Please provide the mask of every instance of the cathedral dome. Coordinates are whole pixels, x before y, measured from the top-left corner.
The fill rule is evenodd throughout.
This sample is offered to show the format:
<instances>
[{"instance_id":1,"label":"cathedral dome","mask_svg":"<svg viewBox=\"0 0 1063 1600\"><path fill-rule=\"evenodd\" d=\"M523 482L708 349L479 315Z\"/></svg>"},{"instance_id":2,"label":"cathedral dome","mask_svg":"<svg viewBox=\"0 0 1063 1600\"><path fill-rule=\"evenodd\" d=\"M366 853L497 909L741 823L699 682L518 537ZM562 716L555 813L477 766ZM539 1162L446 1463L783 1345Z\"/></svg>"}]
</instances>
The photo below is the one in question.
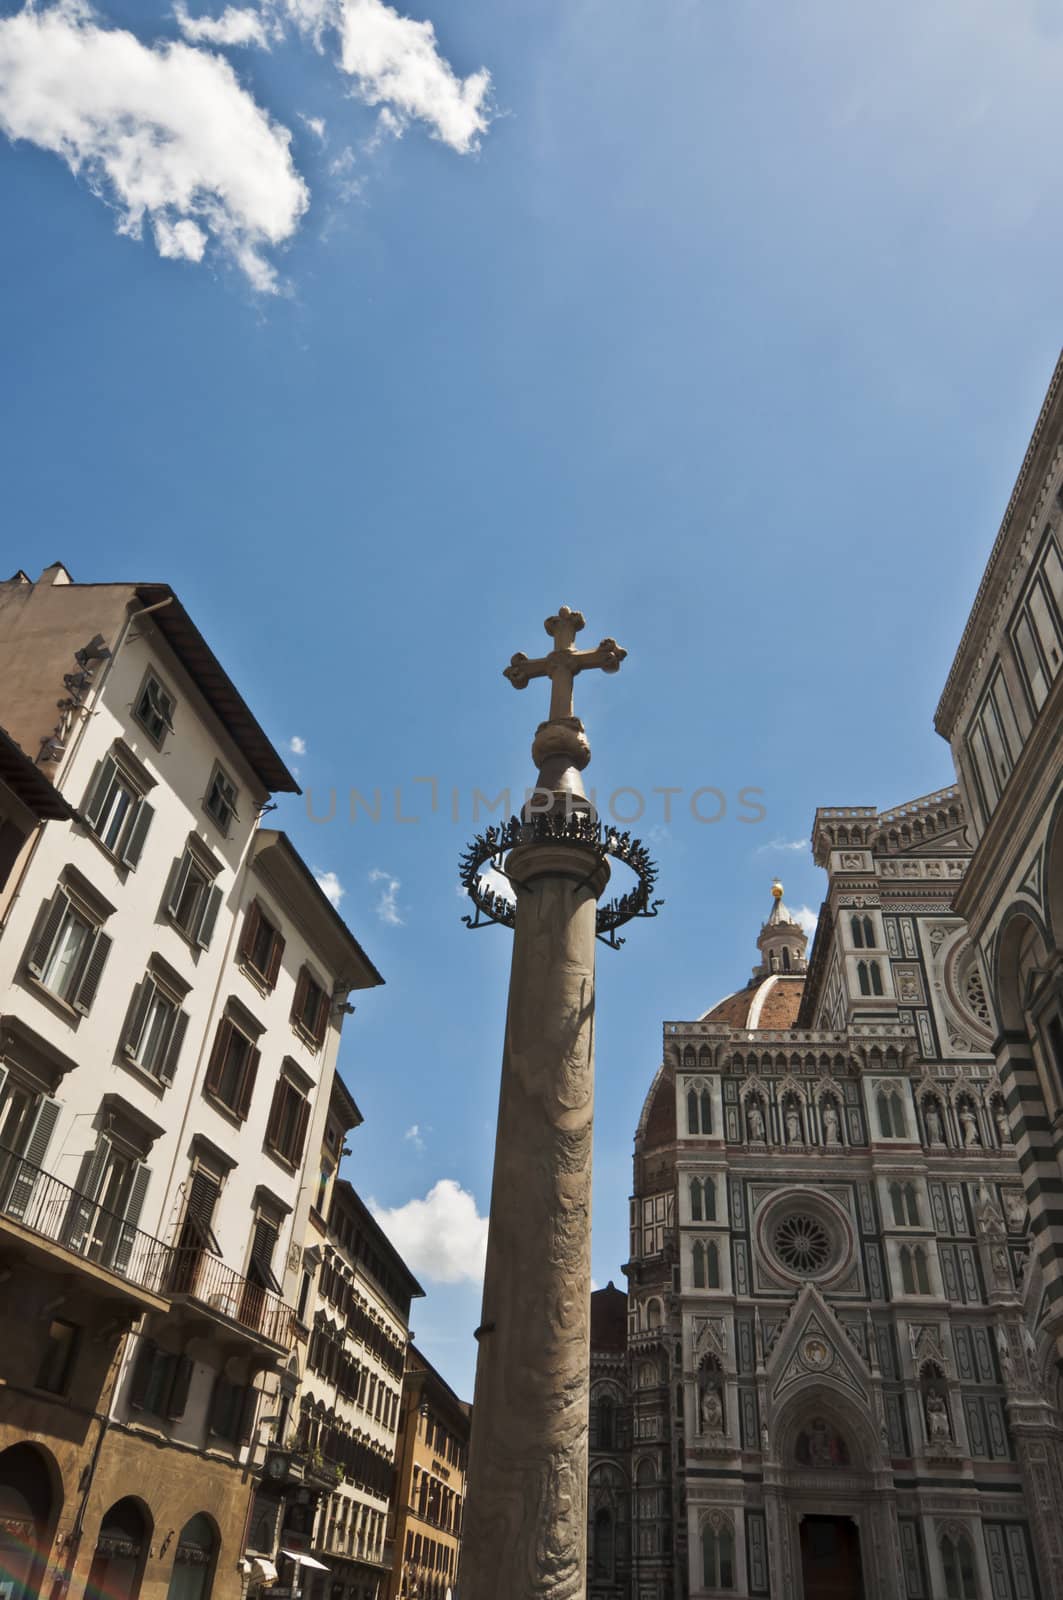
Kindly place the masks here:
<instances>
[{"instance_id":1,"label":"cathedral dome","mask_svg":"<svg viewBox=\"0 0 1063 1600\"><path fill-rule=\"evenodd\" d=\"M775 974L761 978L753 978L745 988L724 998L696 1020L710 1023L725 1023L736 1028L774 1030L795 1027L805 983L804 973L790 976Z\"/></svg>"},{"instance_id":2,"label":"cathedral dome","mask_svg":"<svg viewBox=\"0 0 1063 1600\"><path fill-rule=\"evenodd\" d=\"M772 884L772 907L756 941L761 959L745 987L724 997L695 1020L706 1023L725 1024L739 1030L783 1030L795 1027L808 971L806 959L807 935L782 901L783 887L777 879ZM645 1151L673 1144L677 1138L675 1104L674 1070L667 1064L658 1069L646 1097L636 1133L636 1146Z\"/></svg>"}]
</instances>

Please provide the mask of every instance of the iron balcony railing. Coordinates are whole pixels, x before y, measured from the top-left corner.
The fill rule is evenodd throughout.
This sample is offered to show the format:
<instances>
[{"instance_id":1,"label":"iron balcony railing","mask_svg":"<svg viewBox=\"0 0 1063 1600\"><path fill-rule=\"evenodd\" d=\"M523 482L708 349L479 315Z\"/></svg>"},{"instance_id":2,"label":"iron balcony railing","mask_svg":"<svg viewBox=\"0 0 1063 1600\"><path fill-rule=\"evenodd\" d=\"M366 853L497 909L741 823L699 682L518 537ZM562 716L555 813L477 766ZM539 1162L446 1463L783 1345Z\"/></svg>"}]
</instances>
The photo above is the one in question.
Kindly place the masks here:
<instances>
[{"instance_id":1,"label":"iron balcony railing","mask_svg":"<svg viewBox=\"0 0 1063 1600\"><path fill-rule=\"evenodd\" d=\"M172 1252L167 1246L92 1199L64 1183L0 1145L0 1213L35 1234L155 1295L166 1293Z\"/></svg>"},{"instance_id":2,"label":"iron balcony railing","mask_svg":"<svg viewBox=\"0 0 1063 1600\"><path fill-rule=\"evenodd\" d=\"M195 1246L178 1246L172 1250L172 1264L166 1291L173 1295L186 1295L286 1351L290 1350L294 1341L295 1310L274 1293L231 1269L219 1258Z\"/></svg>"}]
</instances>

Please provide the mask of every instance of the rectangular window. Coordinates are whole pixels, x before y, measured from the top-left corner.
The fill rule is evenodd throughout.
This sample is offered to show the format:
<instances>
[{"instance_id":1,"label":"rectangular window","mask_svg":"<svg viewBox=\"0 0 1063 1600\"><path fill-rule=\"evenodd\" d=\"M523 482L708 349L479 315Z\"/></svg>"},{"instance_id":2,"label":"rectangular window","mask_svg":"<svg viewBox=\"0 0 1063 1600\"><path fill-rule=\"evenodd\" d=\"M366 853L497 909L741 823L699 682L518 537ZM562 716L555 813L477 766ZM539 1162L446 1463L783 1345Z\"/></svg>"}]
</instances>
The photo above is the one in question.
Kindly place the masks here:
<instances>
[{"instance_id":1,"label":"rectangular window","mask_svg":"<svg viewBox=\"0 0 1063 1600\"><path fill-rule=\"evenodd\" d=\"M232 1444L242 1443L249 1437L254 1413L256 1390L251 1386L233 1384L220 1373L215 1382L209 1417L209 1427L212 1434Z\"/></svg>"},{"instance_id":2,"label":"rectangular window","mask_svg":"<svg viewBox=\"0 0 1063 1600\"><path fill-rule=\"evenodd\" d=\"M261 1053L247 1035L239 1029L230 1017L225 1017L220 1023L206 1076L204 1091L242 1120L246 1117L250 1105Z\"/></svg>"},{"instance_id":3,"label":"rectangular window","mask_svg":"<svg viewBox=\"0 0 1063 1600\"><path fill-rule=\"evenodd\" d=\"M992 675L986 692L968 733L968 747L976 768L984 806L987 815L992 811L1005 785L1021 746L1021 740L1003 676L998 665Z\"/></svg>"},{"instance_id":4,"label":"rectangular window","mask_svg":"<svg viewBox=\"0 0 1063 1600\"><path fill-rule=\"evenodd\" d=\"M93 1148L84 1155L65 1221L64 1242L69 1249L113 1271L126 1273L137 1247L137 1229L151 1176L146 1165L115 1145L108 1136L101 1134Z\"/></svg>"},{"instance_id":5,"label":"rectangular window","mask_svg":"<svg viewBox=\"0 0 1063 1600\"><path fill-rule=\"evenodd\" d=\"M134 706L134 717L157 747L161 747L168 732L173 732L173 715L175 708L175 699L152 672L145 679Z\"/></svg>"},{"instance_id":6,"label":"rectangular window","mask_svg":"<svg viewBox=\"0 0 1063 1600\"><path fill-rule=\"evenodd\" d=\"M154 812L144 795L150 779L137 761L136 766L139 777L132 771L133 758L130 754L124 765L112 750L98 765L85 801L85 821L104 847L124 865L132 869L138 865Z\"/></svg>"},{"instance_id":7,"label":"rectangular window","mask_svg":"<svg viewBox=\"0 0 1063 1600\"><path fill-rule=\"evenodd\" d=\"M222 890L213 883L215 874L190 844L174 863L164 899L164 909L171 921L191 942L204 949L209 948L222 898Z\"/></svg>"},{"instance_id":8,"label":"rectangular window","mask_svg":"<svg viewBox=\"0 0 1063 1600\"><path fill-rule=\"evenodd\" d=\"M34 1387L56 1395L66 1395L75 1359L80 1329L76 1324L61 1320L51 1320L44 1338L44 1346Z\"/></svg>"},{"instance_id":9,"label":"rectangular window","mask_svg":"<svg viewBox=\"0 0 1063 1600\"><path fill-rule=\"evenodd\" d=\"M324 987L313 978L308 968L304 966L300 971L290 1020L308 1040L319 1048L324 1041L327 1031L331 1007L330 998Z\"/></svg>"},{"instance_id":10,"label":"rectangular window","mask_svg":"<svg viewBox=\"0 0 1063 1600\"><path fill-rule=\"evenodd\" d=\"M239 821L236 805L238 794L237 788L220 765L215 765L204 801L204 809L226 837L233 821Z\"/></svg>"},{"instance_id":11,"label":"rectangular window","mask_svg":"<svg viewBox=\"0 0 1063 1600\"><path fill-rule=\"evenodd\" d=\"M276 1086L266 1134L266 1141L271 1150L290 1166L297 1167L302 1157L311 1106L307 1097L290 1077L282 1075Z\"/></svg>"},{"instance_id":12,"label":"rectangular window","mask_svg":"<svg viewBox=\"0 0 1063 1600\"><path fill-rule=\"evenodd\" d=\"M1042 706L1063 662L1061 635L1063 571L1055 542L1049 538L1036 572L1012 626L1012 639L1035 715Z\"/></svg>"},{"instance_id":13,"label":"rectangular window","mask_svg":"<svg viewBox=\"0 0 1063 1600\"><path fill-rule=\"evenodd\" d=\"M141 1334L132 1368L128 1396L130 1408L175 1421L184 1414L195 1363L190 1357L169 1353Z\"/></svg>"},{"instance_id":14,"label":"rectangular window","mask_svg":"<svg viewBox=\"0 0 1063 1600\"><path fill-rule=\"evenodd\" d=\"M149 972L135 991L128 1025L122 1048L124 1054L139 1067L166 1084L172 1081L188 1021L188 1014L181 1009L177 996L161 985L153 973Z\"/></svg>"},{"instance_id":15,"label":"rectangular window","mask_svg":"<svg viewBox=\"0 0 1063 1600\"><path fill-rule=\"evenodd\" d=\"M248 909L242 930L237 958L270 989L274 987L278 978L285 945L285 941L276 925L265 913L259 901L254 900Z\"/></svg>"},{"instance_id":16,"label":"rectangular window","mask_svg":"<svg viewBox=\"0 0 1063 1600\"><path fill-rule=\"evenodd\" d=\"M45 914L39 935L31 946L27 962L28 970L46 989L82 1013L87 1013L92 1004L112 941L89 911L78 902L74 902L63 887L56 892Z\"/></svg>"}]
</instances>

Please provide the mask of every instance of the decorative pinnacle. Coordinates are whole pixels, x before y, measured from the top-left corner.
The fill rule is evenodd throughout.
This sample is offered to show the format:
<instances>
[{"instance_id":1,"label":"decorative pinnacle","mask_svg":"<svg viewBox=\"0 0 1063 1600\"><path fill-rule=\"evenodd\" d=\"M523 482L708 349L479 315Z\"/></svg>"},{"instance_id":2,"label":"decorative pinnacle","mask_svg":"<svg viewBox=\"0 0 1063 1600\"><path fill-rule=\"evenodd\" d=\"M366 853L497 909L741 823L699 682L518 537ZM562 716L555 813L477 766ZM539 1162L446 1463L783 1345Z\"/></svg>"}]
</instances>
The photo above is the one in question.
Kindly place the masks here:
<instances>
[{"instance_id":1,"label":"decorative pinnacle","mask_svg":"<svg viewBox=\"0 0 1063 1600\"><path fill-rule=\"evenodd\" d=\"M776 901L781 899L784 891L782 883L777 878L773 880L771 888L771 894Z\"/></svg>"}]
</instances>

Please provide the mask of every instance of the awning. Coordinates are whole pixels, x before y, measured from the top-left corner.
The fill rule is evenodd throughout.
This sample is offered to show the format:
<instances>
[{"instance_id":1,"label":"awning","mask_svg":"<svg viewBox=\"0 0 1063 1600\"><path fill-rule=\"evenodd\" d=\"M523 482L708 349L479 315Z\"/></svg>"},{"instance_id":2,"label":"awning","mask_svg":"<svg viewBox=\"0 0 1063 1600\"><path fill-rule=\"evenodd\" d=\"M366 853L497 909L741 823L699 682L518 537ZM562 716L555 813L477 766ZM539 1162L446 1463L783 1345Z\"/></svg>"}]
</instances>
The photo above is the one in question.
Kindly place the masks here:
<instances>
[{"instance_id":1,"label":"awning","mask_svg":"<svg viewBox=\"0 0 1063 1600\"><path fill-rule=\"evenodd\" d=\"M251 1579L270 1587L277 1582L278 1576L277 1568L271 1560L263 1557L253 1557L251 1564Z\"/></svg>"},{"instance_id":2,"label":"awning","mask_svg":"<svg viewBox=\"0 0 1063 1600\"><path fill-rule=\"evenodd\" d=\"M293 1561L298 1565L324 1571L330 1570L325 1564L306 1554L282 1548L280 1553Z\"/></svg>"}]
</instances>

